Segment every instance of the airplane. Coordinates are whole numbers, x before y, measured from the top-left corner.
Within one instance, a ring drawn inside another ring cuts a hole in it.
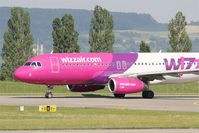
[[[15,79],[24,82],[34,84],[40,84],[45,85],[48,87],[47,91],[45,95],[46,98],[52,98],[53,96],[52,90],[54,86],[59,85],[66,85],[68,89],[73,92],[88,92],[104,89],[107,84],[109,89],[113,94],[115,98],[123,98],[127,94],[142,92],[142,97],[152,99],[154,96],[154,92],[148,88],[150,84],[157,84],[180,83],[190,82],[199,80],[199,57],[199,53],[142,53],[132,52],[130,53],[61,53],[45,54],[33,57],[27,60],[27,62],[22,66],[16,69],[13,75]]]

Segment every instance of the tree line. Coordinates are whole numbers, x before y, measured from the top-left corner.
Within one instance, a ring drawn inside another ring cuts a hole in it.
[[[30,16],[28,12],[19,7],[11,8],[11,13],[10,18],[7,23],[8,29],[4,34],[4,39],[2,51],[2,56],[3,62],[1,66],[1,80],[13,80],[12,74],[15,69],[20,66],[24,64],[27,59],[34,56],[33,49],[33,38],[32,34],[30,30]],[[90,25],[89,38],[90,52],[113,52],[113,45],[115,40],[115,36],[113,30],[114,22],[113,17],[108,10],[99,6],[95,6],[92,19]],[[52,33],[53,43],[53,53],[73,53],[80,52],[80,48],[78,44],[78,33],[75,29],[73,16],[69,14],[65,14],[62,18],[54,18],[52,25],[53,29]],[[178,12],[175,17],[175,19],[171,19],[169,23],[168,28],[170,32],[168,38],[169,36],[170,49],[167,51],[174,52],[184,52],[191,51],[192,44],[185,29],[186,24],[185,16],[183,16],[182,12]],[[140,46],[140,52],[151,52],[149,45],[143,41],[141,41]]]

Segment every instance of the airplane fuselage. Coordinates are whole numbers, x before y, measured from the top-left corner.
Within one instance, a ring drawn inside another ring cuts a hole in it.
[[[46,54],[37,56],[29,59],[24,66],[19,67],[14,73],[15,79],[25,82],[35,84],[42,84],[47,85],[50,89],[55,85],[68,85],[69,89],[75,91],[85,91],[102,89],[104,84],[105,86],[108,82],[109,90],[117,97],[122,97],[127,93],[133,93],[148,90],[148,84],[169,83],[178,83],[195,81],[199,80],[199,54],[197,53],[60,53],[54,54]],[[147,97],[152,98],[154,94],[151,92],[143,93],[143,97]]]

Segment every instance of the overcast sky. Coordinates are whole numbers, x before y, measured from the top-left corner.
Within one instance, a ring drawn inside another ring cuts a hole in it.
[[[11,7],[15,6],[33,8],[54,8],[75,9],[85,9],[92,10],[96,6],[94,5],[99,5],[109,10],[109,11],[126,12],[148,13],[152,15],[157,21],[166,23],[172,18],[170,17],[174,17],[177,11],[182,11],[184,15],[185,15],[188,22],[193,21],[199,21],[199,0],[0,0],[0,6],[3,7]]]

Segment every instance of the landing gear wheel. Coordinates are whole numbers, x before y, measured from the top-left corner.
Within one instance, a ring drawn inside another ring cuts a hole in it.
[[[125,94],[114,94],[114,97],[117,98],[124,98],[125,96]]]
[[[142,92],[142,96],[143,98],[152,99],[154,96],[154,92],[150,90],[146,91],[144,91]]]
[[[53,98],[53,96],[52,92],[48,92],[45,94],[45,98]]]

